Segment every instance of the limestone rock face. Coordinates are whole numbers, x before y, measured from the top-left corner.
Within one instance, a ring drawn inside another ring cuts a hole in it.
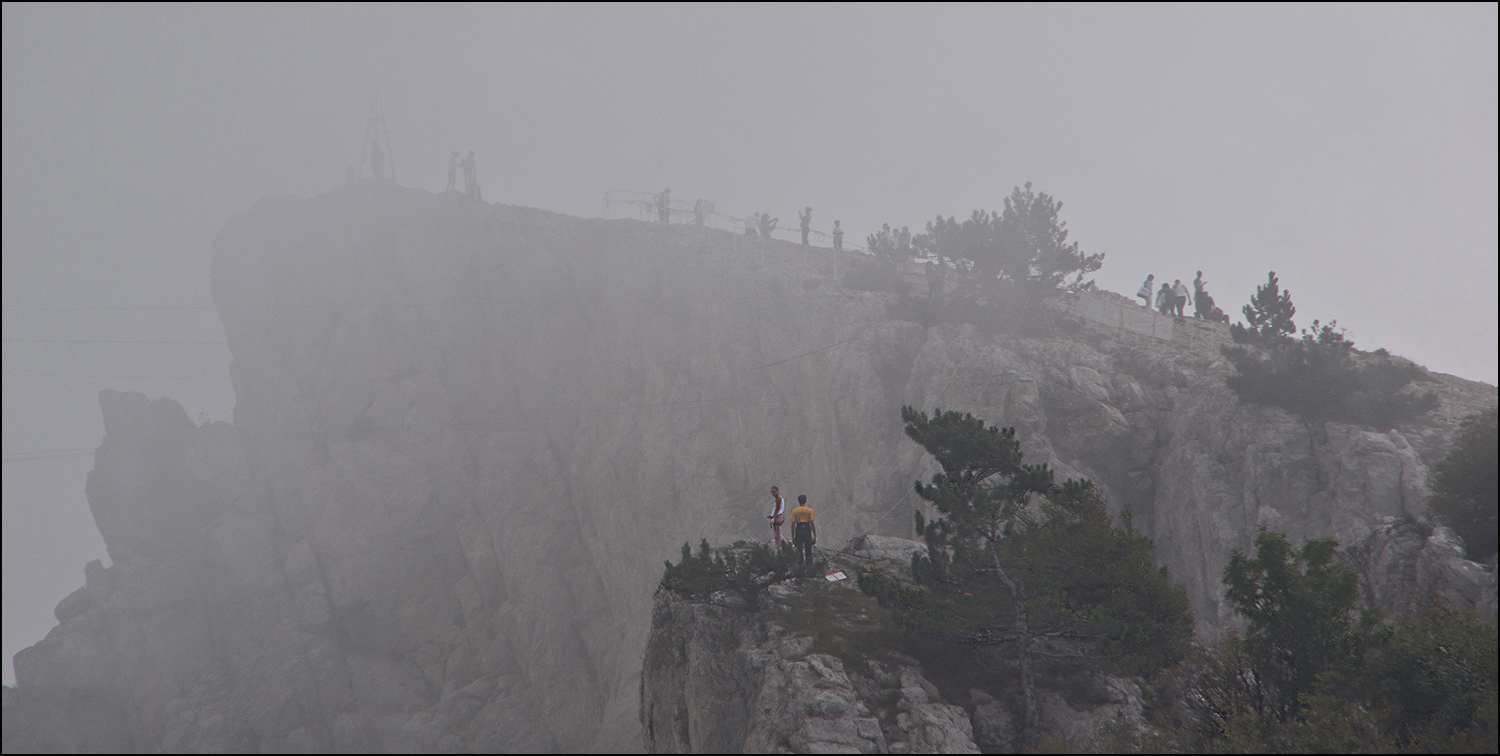
[[[641,670],[661,565],[684,541],[767,538],[768,487],[810,496],[825,549],[861,536],[910,536],[914,481],[936,468],[901,432],[901,405],[963,410],[1017,430],[1029,460],[1099,482],[1116,513],[1128,507],[1174,579],[1185,583],[1203,635],[1213,637],[1232,621],[1218,582],[1230,548],[1248,549],[1261,522],[1300,538],[1330,535],[1352,544],[1383,527],[1384,518],[1420,515],[1428,475],[1464,415],[1496,402],[1495,387],[1434,374],[1439,410],[1389,432],[1305,420],[1277,409],[1243,405],[1225,387],[1218,326],[1186,322],[1170,343],[1084,324],[1053,338],[1020,337],[1006,324],[924,326],[889,316],[886,296],[843,288],[836,277],[850,262],[830,252],[692,227],[575,218],[386,186],[358,185],[309,199],[270,197],[228,222],[214,243],[212,290],[233,355],[234,422],[195,426],[173,401],[107,391],[99,397],[107,428],[86,490],[113,564],[89,566],[84,589],[58,604],[58,628],[15,658],[18,688],[6,692],[6,750],[640,750]],[[1469,597],[1474,574],[1433,543],[1418,584]],[[943,714],[913,702],[903,747],[950,741]],[[858,743],[818,730],[796,735],[808,743],[880,744],[854,725]],[[765,674],[823,675],[801,660],[767,665]],[[906,545],[866,540],[895,564]],[[1493,605],[1493,579],[1474,601]]]
[[[868,661],[867,676],[848,669],[840,657],[812,652],[815,638],[789,631],[724,591],[700,603],[663,590],[657,593],[641,683],[641,717],[647,750],[660,753],[978,753],[970,720],[963,707],[943,701],[935,686],[924,677],[917,661],[896,654],[896,662]]]
[[[1475,608],[1492,617],[1496,615],[1496,572],[1466,558],[1461,541],[1449,528],[1389,516],[1374,531],[1344,552],[1344,557],[1362,576],[1363,599],[1366,605],[1383,607],[1394,617],[1405,618],[1420,610],[1428,596],[1434,596],[1451,605]]]
[[[947,700],[923,670],[921,662],[859,634],[880,627],[871,617],[875,603],[847,582],[828,585],[815,578],[772,585],[765,595],[749,601],[727,590],[702,599],[692,599],[663,588],[656,593],[641,682],[641,719],[647,750],[660,753],[1010,753],[1018,751],[1018,701],[975,688]],[[1084,750],[1109,741],[1109,727],[1144,731],[1141,690],[1135,682],[1100,674],[1072,685],[1071,697],[1044,687],[1038,693],[1041,731],[1055,732],[1070,749]],[[890,559],[837,557],[833,567],[850,572],[876,570],[900,578],[900,566]],[[819,642],[842,651],[837,655],[819,651]]]

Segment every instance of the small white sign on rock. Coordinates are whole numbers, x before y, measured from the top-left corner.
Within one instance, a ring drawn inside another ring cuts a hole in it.
[[[847,579],[847,575],[842,571],[836,571],[825,575],[825,579],[830,582],[838,582]]]

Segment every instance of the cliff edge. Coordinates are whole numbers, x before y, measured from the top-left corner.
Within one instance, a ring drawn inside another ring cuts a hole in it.
[[[84,587],[57,606],[58,627],[15,659],[18,687],[5,690],[5,751],[641,750],[641,670],[662,563],[685,541],[764,538],[767,487],[809,495],[826,545],[868,534],[911,535],[911,480],[928,477],[931,462],[901,433],[900,405],[964,410],[1017,430],[1028,459],[1097,481],[1115,511],[1129,507],[1174,579],[1186,584],[1201,634],[1213,638],[1232,621],[1218,582],[1230,548],[1249,549],[1260,522],[1300,539],[1330,535],[1349,545],[1386,532],[1385,545],[1368,551],[1375,597],[1464,572],[1470,604],[1493,606],[1493,571],[1472,568],[1421,519],[1427,476],[1465,414],[1496,402],[1495,387],[1433,373],[1439,409],[1389,431],[1307,421],[1280,409],[1242,404],[1225,386],[1219,326],[1188,322],[1170,342],[1077,321],[1049,337],[1027,336],[1004,323],[923,325],[891,315],[892,296],[846,288],[842,276],[857,257],[694,227],[583,219],[388,186],[357,185],[312,198],[268,197],[229,221],[214,242],[212,291],[233,354],[234,422],[196,426],[173,401],[107,391],[99,397],[107,428],[88,482],[89,502],[114,564],[89,564]]]

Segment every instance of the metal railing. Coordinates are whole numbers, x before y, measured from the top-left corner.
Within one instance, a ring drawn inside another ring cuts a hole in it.
[[[648,222],[660,222],[659,194],[632,190],[607,190],[604,195],[604,218],[610,218],[612,212],[621,209],[631,217]],[[710,203],[704,214],[702,226],[753,236],[760,236],[759,227],[747,234],[745,225],[752,220],[717,212]],[[669,223],[699,225],[696,207],[675,199],[670,202],[667,210]],[[798,225],[781,226],[778,222],[770,238],[801,243],[801,231]],[[809,243],[814,246],[832,248],[832,235],[827,232],[809,229]],[[867,252],[862,246],[850,243],[850,235],[846,233],[841,249],[852,251]]]

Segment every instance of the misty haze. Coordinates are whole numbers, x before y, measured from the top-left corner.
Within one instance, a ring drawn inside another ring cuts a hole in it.
[[[1495,750],[1498,196],[1496,6],[89,6],[3,5],[3,625],[5,751],[866,752]]]

